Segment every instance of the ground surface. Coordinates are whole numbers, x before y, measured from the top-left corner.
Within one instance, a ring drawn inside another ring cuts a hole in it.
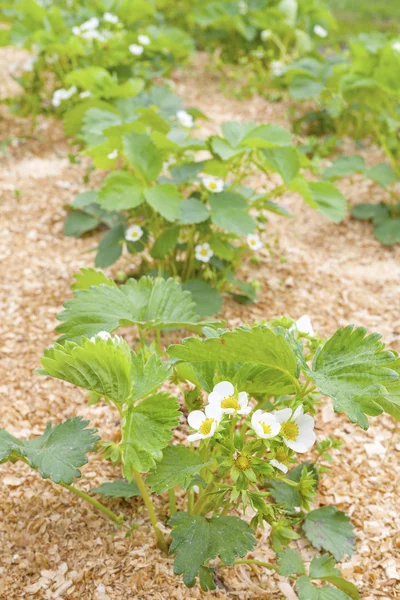
[[[43,124],[37,139],[29,139],[9,148],[0,163],[0,312],[0,426],[24,438],[41,433],[49,418],[57,422],[71,415],[81,414],[98,427],[104,439],[110,439],[117,428],[116,416],[106,407],[87,407],[83,393],[64,383],[33,374],[44,348],[54,341],[55,317],[67,295],[73,274],[81,267],[92,265],[93,255],[85,252],[96,243],[93,237],[79,240],[63,237],[64,204],[85,187],[82,183],[83,166],[68,164],[68,146],[59,123]],[[296,598],[279,577],[257,567],[242,566],[219,572],[219,591],[207,594],[187,589],[172,573],[172,559],[163,558],[155,547],[147,519],[138,501],[108,501],[114,510],[136,519],[142,526],[129,540],[120,532],[114,534],[107,521],[69,493],[41,480],[23,464],[0,466],[0,599],[57,598],[86,600],[143,599],[150,600],[206,598],[227,599]],[[393,349],[400,350],[400,317],[397,304],[400,294],[400,246],[386,249],[373,240],[369,225],[350,220],[336,227],[308,207],[296,196],[287,196],[283,202],[296,215],[295,219],[272,218],[264,238],[275,249],[272,255],[264,251],[261,267],[244,267],[242,275],[249,279],[260,276],[264,287],[258,303],[250,307],[227,302],[224,315],[231,324],[285,314],[297,317],[309,313],[320,335],[331,335],[338,326],[349,323],[364,324],[371,330],[380,331]],[[400,597],[400,566],[394,564],[400,553],[399,479],[400,436],[391,417],[376,418],[367,433],[355,427],[324,403],[318,421],[318,437],[333,434],[344,440],[346,446],[335,457],[331,477],[324,476],[316,506],[333,503],[350,514],[357,532],[357,550],[352,559],[342,565],[344,575],[356,583],[364,600],[396,599]],[[268,104],[259,97],[243,102],[223,98],[211,76],[197,63],[188,76],[176,75],[176,86],[189,105],[198,106],[213,119],[207,128],[229,119],[285,123],[282,104]],[[116,475],[95,456],[82,470],[84,476],[78,485],[87,490]],[[29,134],[29,125],[1,111],[0,141]],[[380,191],[358,180],[341,185],[353,202],[377,200]],[[266,532],[260,539],[253,557],[263,560],[273,559]],[[379,161],[376,151],[366,149],[364,155],[371,163]],[[306,561],[312,555],[307,545],[301,549]],[[166,515],[163,500],[159,505],[161,519]],[[122,259],[117,268],[129,266],[129,259]]]

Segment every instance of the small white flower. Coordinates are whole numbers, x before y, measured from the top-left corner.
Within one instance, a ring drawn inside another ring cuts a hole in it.
[[[313,29],[314,32],[318,37],[325,38],[328,36],[328,31],[320,25],[318,24],[316,24]]]
[[[189,113],[184,110],[179,110],[176,114],[177,118],[181,125],[185,127],[192,128],[194,125],[194,121],[193,117]]]
[[[125,233],[125,239],[128,241],[135,242],[139,240],[143,235],[143,229],[138,225],[130,225],[132,226],[128,227]]]
[[[144,50],[143,46],[141,46],[137,44],[131,44],[129,47],[129,51],[133,54],[137,56],[141,55],[142,54]]]
[[[252,416],[251,425],[257,435],[263,439],[268,439],[274,437],[279,434],[281,428],[280,423],[277,422],[274,415],[271,413],[265,412],[260,409],[256,410]]]
[[[314,445],[316,438],[314,431],[314,418],[307,414],[304,414],[304,410],[302,404],[292,413],[292,409],[286,408],[275,413],[275,418],[281,425],[281,429],[280,433],[282,434],[284,443],[292,450],[299,453],[305,453]]]
[[[150,44],[151,42],[151,41],[150,37],[144,34],[139,34],[138,36],[138,40],[141,45],[146,46]]]
[[[248,396],[246,392],[240,392],[236,399],[234,387],[229,381],[224,381],[215,385],[212,392],[208,396],[209,404],[217,407],[224,414],[232,414],[247,415],[251,410],[251,406],[248,405]]]
[[[111,334],[109,332],[105,331],[100,331],[94,336],[90,338],[91,343],[96,341],[96,339],[99,339],[103,341],[107,341],[107,340],[112,338]]]
[[[100,23],[98,18],[96,17],[92,17],[92,18],[82,24],[81,23],[80,30],[83,31],[87,31],[97,29]]]
[[[240,0],[238,4],[240,14],[243,15],[247,14],[248,10],[248,6],[246,2],[244,0]]]
[[[188,414],[188,422],[190,426],[198,432],[188,436],[188,441],[192,442],[212,437],[214,434],[218,425],[222,418],[222,412],[215,406],[209,405],[205,406],[205,411],[195,410]]]
[[[400,52],[400,41],[399,41],[392,43],[392,49],[397,52]]]
[[[104,21],[114,24],[116,24],[120,21],[119,20],[118,16],[108,12],[105,12],[103,16]]]
[[[81,30],[79,26],[76,26],[72,27],[72,33],[77,36],[79,36],[81,34]]]
[[[282,75],[286,66],[280,61],[271,61],[270,65],[270,69],[272,73],[275,77],[278,77]]]
[[[288,471],[288,467],[275,459],[271,459],[270,462],[270,464],[281,471],[286,474]]]
[[[210,260],[214,254],[210,247],[211,246],[207,243],[202,243],[204,244],[199,244],[195,246],[195,258],[200,261],[206,263],[210,261]]]
[[[23,63],[22,68],[22,70],[25,72],[31,72],[33,71],[33,67],[35,63],[35,59],[33,58],[29,58]]]
[[[108,159],[112,160],[117,158],[118,156],[118,151],[119,150],[115,149],[113,151],[108,154]]]
[[[214,193],[218,193],[223,191],[224,187],[224,182],[222,179],[214,177],[215,176],[207,176],[203,178],[202,177],[202,182],[206,189]]]
[[[53,106],[57,107],[60,105],[61,101],[69,99],[69,98],[77,92],[77,90],[76,86],[72,86],[72,87],[67,90],[67,89],[62,88],[57,90],[53,93],[52,102]]]
[[[249,234],[247,237],[247,243],[250,249],[256,251],[262,248],[263,244],[260,238],[257,234]]]
[[[308,315],[304,315],[298,319],[295,323],[295,328],[296,328],[298,332],[311,336],[315,335],[311,320],[309,316]]]
[[[264,41],[268,40],[272,35],[272,31],[270,30],[262,30],[260,36],[261,40]]]
[[[87,98],[91,96],[91,92],[87,90],[88,91],[84,91],[79,94],[79,96],[82,100],[83,99]]]

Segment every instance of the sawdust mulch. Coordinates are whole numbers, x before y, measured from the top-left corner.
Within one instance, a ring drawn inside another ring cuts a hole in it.
[[[97,240],[92,237],[77,240],[63,236],[64,204],[85,188],[82,182],[84,165],[71,165],[67,157],[69,148],[59,123],[40,121],[37,137],[30,139],[29,124],[1,111],[0,139],[28,137],[10,146],[0,163],[0,310],[0,426],[24,438],[42,433],[49,418],[57,422],[79,413],[100,429],[101,436],[109,440],[118,428],[117,416],[105,406],[87,406],[83,392],[67,384],[34,375],[44,348],[54,341],[55,316],[68,295],[72,276],[80,267],[92,265],[93,255],[86,252]],[[101,600],[128,599],[267,599],[297,598],[283,579],[259,567],[240,566],[218,572],[218,591],[203,594],[198,588],[188,590],[172,572],[172,559],[162,556],[155,546],[147,517],[139,501],[108,500],[113,509],[140,523],[140,528],[128,539],[122,530],[115,533],[103,517],[66,491],[40,479],[23,464],[0,465],[0,597],[9,600],[24,598]],[[297,218],[286,219],[272,215],[264,238],[274,251],[264,251],[260,267],[243,266],[242,277],[259,279],[264,284],[257,304],[245,307],[228,300],[223,314],[231,325],[288,313],[295,318],[308,313],[320,335],[331,335],[340,324],[356,323],[382,333],[387,344],[400,351],[400,317],[397,304],[400,293],[400,246],[385,249],[373,240],[369,225],[348,219],[337,227],[310,209],[294,195],[287,195],[283,201]],[[367,433],[354,426],[324,402],[317,420],[317,432],[319,439],[329,434],[342,438],[346,445],[335,456],[330,476],[323,476],[315,507],[332,503],[351,515],[357,534],[357,553],[342,565],[343,574],[357,585],[364,600],[400,598],[400,549],[399,482],[400,436],[394,420],[387,416],[375,418]],[[204,127],[211,130],[219,122],[230,119],[285,123],[284,106],[256,98],[243,102],[225,98],[199,58],[192,69],[175,75],[176,87],[189,104],[204,110],[212,119]],[[92,456],[78,485],[87,491],[104,481],[113,479],[116,473],[96,456]],[[356,177],[340,185],[353,202],[377,200],[382,191]],[[263,560],[273,560],[266,531],[261,534],[253,557]],[[368,162],[379,162],[379,152],[365,147],[363,154]],[[166,518],[165,497],[157,501],[161,521]],[[301,549],[305,560],[311,559],[312,549],[305,543]],[[109,272],[130,267],[128,256]]]

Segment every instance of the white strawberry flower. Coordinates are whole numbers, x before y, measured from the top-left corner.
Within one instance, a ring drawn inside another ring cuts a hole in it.
[[[227,381],[223,381],[215,385],[212,392],[210,393],[208,398],[209,404],[216,407],[224,414],[230,414],[247,415],[252,410],[248,403],[248,396],[246,392],[240,392],[236,398],[233,383]]]
[[[143,46],[136,44],[131,44],[129,47],[129,51],[134,55],[139,56],[143,53],[144,49]]]
[[[314,32],[318,37],[325,38],[328,36],[328,31],[320,25],[318,24],[316,24],[313,29]]]
[[[248,10],[248,7],[247,2],[243,1],[245,0],[240,0],[238,4],[240,14],[243,15],[247,14]]]
[[[263,244],[258,234],[249,234],[247,237],[247,243],[250,249],[256,251],[262,248]]]
[[[77,36],[79,36],[81,34],[81,30],[79,26],[76,26],[72,27],[72,33]]]
[[[252,416],[251,423],[252,428],[259,437],[263,439],[268,439],[274,437],[279,434],[281,428],[280,423],[277,422],[274,414],[262,411],[261,409],[256,410]]]
[[[195,246],[195,258],[201,262],[208,263],[214,254],[210,247],[211,246],[207,243],[202,243],[204,244],[199,244]]]
[[[206,189],[214,193],[218,193],[223,191],[224,187],[224,182],[222,179],[214,177],[215,176],[207,176],[202,178],[202,182]]]
[[[275,459],[271,459],[270,462],[271,465],[278,469],[285,474],[288,472],[288,467],[284,464]]]
[[[87,21],[82,24],[81,23],[80,30],[82,31],[86,31],[93,30],[97,29],[100,23],[98,18],[96,17],[92,17]]]
[[[114,24],[116,24],[120,21],[119,20],[118,16],[108,12],[105,12],[103,16],[104,21]]]
[[[392,49],[397,52],[400,52],[400,41],[399,41],[392,43]]]
[[[181,125],[185,127],[192,128],[194,125],[194,121],[193,117],[189,113],[184,110],[181,110],[177,111],[176,116]]]
[[[285,64],[280,61],[271,61],[270,65],[270,69],[272,73],[275,77],[278,77],[282,75],[285,69]]]
[[[260,36],[261,40],[264,41],[268,40],[272,35],[272,31],[270,30],[262,30]]]
[[[141,45],[146,46],[150,44],[151,42],[151,40],[149,36],[144,34],[139,34],[138,36],[138,40]]]
[[[125,233],[125,239],[128,241],[133,242],[137,242],[143,235],[143,229],[138,225],[134,224],[127,228],[126,232]]]
[[[67,89],[62,88],[57,90],[53,93],[52,102],[53,106],[57,107],[60,106],[61,102],[68,99],[77,92],[77,90],[76,86],[72,86],[71,88]]]
[[[295,328],[296,328],[298,332],[311,336],[315,335],[311,320],[309,316],[308,315],[304,315],[298,319],[295,323]]]
[[[100,331],[94,336],[90,338],[91,343],[96,341],[96,339],[100,339],[103,341],[107,341],[107,340],[112,338],[111,334],[109,332],[105,331]]]
[[[79,95],[80,98],[83,99],[91,97],[91,92],[88,90],[81,92]]]
[[[114,149],[113,151],[108,154],[108,159],[112,160],[117,158],[118,156],[118,149]]]
[[[305,453],[314,445],[316,438],[314,431],[314,418],[307,414],[304,414],[304,410],[301,404],[294,412],[289,408],[283,409],[275,413],[275,418],[277,422],[281,424],[280,434],[283,436],[283,440],[287,447],[298,453]]]
[[[190,434],[187,439],[191,442],[209,438],[213,436],[222,417],[222,412],[215,406],[209,404],[205,407],[205,411],[197,410],[191,412],[188,416],[188,422],[191,427],[196,430],[196,433]]]

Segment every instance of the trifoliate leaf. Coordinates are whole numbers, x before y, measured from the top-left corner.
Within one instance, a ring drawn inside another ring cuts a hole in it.
[[[172,429],[178,425],[179,417],[178,400],[165,393],[159,393],[149,397],[136,406],[130,406],[124,413],[122,429],[122,439],[121,443],[122,449],[123,475],[131,482],[132,478],[132,468],[142,472],[147,472],[154,468],[158,459],[162,457],[161,451],[166,447],[172,436]]]
[[[346,412],[350,420],[357,423],[364,429],[368,429],[368,419],[366,415],[374,416],[381,413],[383,409],[379,404],[380,400],[384,401],[386,392],[385,385],[398,379],[398,373],[390,368],[390,363],[396,359],[395,355],[389,351],[384,351],[384,346],[378,334],[367,335],[366,329],[362,327],[354,329],[351,325],[337,331],[325,344],[314,360],[313,370],[308,374],[314,379],[322,393],[332,398],[336,412]]]
[[[330,554],[324,554],[313,558],[310,565],[310,569],[309,574],[311,579],[323,579],[327,577],[336,576],[340,576],[340,571],[335,568],[335,560]]]
[[[279,574],[283,576],[288,576],[297,574],[300,575],[305,575],[305,568],[300,554],[297,550],[290,548],[286,548],[283,552],[278,554]]]
[[[99,440],[99,436],[95,435],[97,429],[85,429],[89,422],[79,417],[69,419],[53,427],[50,422],[47,426],[45,432],[40,436],[31,440],[22,442],[22,450],[20,455],[25,457],[31,467],[39,471],[43,478],[48,478],[55,483],[71,484],[75,478],[82,476],[78,468],[87,463],[86,453],[95,449],[95,442]],[[14,446],[13,451],[18,452]]]
[[[240,328],[224,333],[219,337],[202,340],[193,337],[185,340],[179,345],[172,345],[168,350],[169,355],[193,365],[200,363],[218,362],[237,363],[235,368],[236,372],[243,363],[246,367],[245,375],[250,384],[255,373],[259,380],[262,376],[264,383],[264,392],[273,395],[294,393],[298,386],[297,379],[297,364],[296,359],[289,345],[283,336],[273,333],[270,329],[260,326],[249,330]],[[245,385],[245,381],[243,377],[240,384]]]
[[[120,498],[124,498],[128,499],[140,495],[140,492],[137,485],[134,481],[129,482],[126,480],[117,479],[111,482],[107,482],[103,483],[100,487],[92,489],[92,493],[93,492],[106,497]]]
[[[200,318],[195,311],[195,305],[189,292],[183,290],[179,283],[171,279],[153,279],[149,277],[143,277],[138,281],[131,279],[124,285],[117,287],[101,285],[91,287],[87,290],[77,290],[73,298],[64,304],[65,310],[56,317],[63,322],[56,328],[57,332],[63,334],[59,341],[70,340],[80,341],[82,336],[90,337],[101,331],[111,332],[123,325],[140,324],[148,329],[183,328],[200,332],[204,325],[214,325],[213,321],[206,321],[200,322]]]
[[[149,475],[146,481],[154,493],[159,494],[178,485],[185,489],[189,486],[192,480],[209,462],[204,462],[199,454],[183,446],[171,446],[166,447],[164,451],[162,460],[158,463],[155,471]]]
[[[131,397],[132,391],[131,364],[131,349],[121,337],[117,342],[111,339],[104,341],[98,338],[93,341],[83,338],[81,346],[73,342],[67,342],[64,346],[56,343],[53,347],[45,350],[41,363],[45,370],[45,374],[68,382],[101,395],[117,404],[121,405]],[[107,289],[115,289],[108,286],[103,286]]]
[[[351,556],[354,550],[354,545],[355,535],[353,531],[353,527],[348,516],[343,512],[331,506],[327,506],[312,511],[307,514],[303,524],[303,530],[306,536],[313,545],[319,550],[323,549],[331,553],[338,562],[346,554]]]
[[[219,556],[224,564],[233,564],[235,558],[244,556],[247,552],[252,550],[256,542],[253,531],[248,524],[237,517],[230,516],[216,517],[209,519],[197,515],[193,515],[183,512],[177,512],[168,522],[173,528],[171,533],[172,541],[170,552],[176,554],[174,565],[174,573],[178,575],[183,574],[184,583],[189,587],[194,586],[201,567],[208,561],[214,559]]]
[[[309,578],[303,575],[296,583],[296,590],[298,594],[299,600],[351,600],[351,597],[339,590],[334,588],[325,586],[320,588],[315,587],[312,583]]]

